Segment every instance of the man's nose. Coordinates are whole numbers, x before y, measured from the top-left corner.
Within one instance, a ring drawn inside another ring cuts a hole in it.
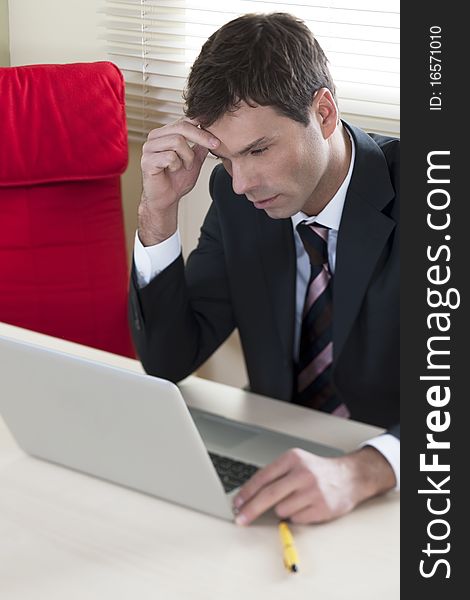
[[[245,168],[240,168],[240,166],[232,165],[232,183],[233,189],[235,193],[241,195],[246,194],[255,188],[257,184],[256,181],[256,174],[250,170]]]

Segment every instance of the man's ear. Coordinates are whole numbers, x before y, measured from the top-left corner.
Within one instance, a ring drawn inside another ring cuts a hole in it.
[[[334,132],[338,123],[338,119],[339,115],[337,106],[332,94],[328,88],[320,88],[313,96],[311,111],[312,111],[312,116],[317,118],[323,134],[324,139],[328,139]]]

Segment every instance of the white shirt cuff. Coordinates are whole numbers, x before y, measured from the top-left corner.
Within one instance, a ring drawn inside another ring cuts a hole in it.
[[[144,247],[140,240],[137,231],[135,235],[134,250],[134,261],[137,277],[137,282],[140,288],[146,286],[155,277],[177,259],[181,251],[181,241],[178,229],[170,238],[156,245]]]
[[[371,446],[377,449],[386,459],[390,464],[394,472],[396,479],[395,491],[400,489],[400,440],[390,434],[383,434],[362,443],[359,447]]]

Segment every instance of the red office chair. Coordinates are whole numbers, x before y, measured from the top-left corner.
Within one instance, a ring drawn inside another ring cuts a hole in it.
[[[0,320],[12,324],[126,356],[135,356],[127,324],[127,300],[128,270],[121,201],[120,176],[126,168],[128,158],[123,78],[116,66],[108,62],[63,65],[41,65],[0,68]]]

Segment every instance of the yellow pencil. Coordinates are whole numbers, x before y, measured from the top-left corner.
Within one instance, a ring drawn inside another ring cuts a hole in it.
[[[298,568],[299,564],[297,552],[294,544],[293,537],[286,522],[282,520],[279,524],[279,532],[282,544],[283,544],[283,552],[284,564],[287,569],[291,572],[298,572]]]

